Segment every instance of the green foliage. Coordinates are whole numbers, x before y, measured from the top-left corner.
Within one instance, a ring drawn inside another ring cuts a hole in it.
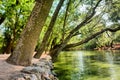
[[[5,17],[5,20],[2,25],[3,25],[3,27],[2,31],[4,31],[3,36],[1,42],[4,41],[5,46],[8,46],[6,45],[9,40],[14,40],[14,43],[16,43],[16,41],[19,37],[27,21],[27,19],[29,16],[34,5],[34,0],[1,0],[0,3],[0,17],[3,16]],[[49,44],[51,44],[53,39],[56,38],[57,38],[57,44],[61,43],[62,38],[63,34],[65,37],[68,36],[69,32],[74,29],[77,25],[85,19],[87,15],[88,15],[91,13],[92,9],[95,5],[98,0],[71,0],[69,8],[67,12],[68,12],[65,24],[65,28],[63,28],[67,4],[69,0],[66,0],[63,5],[61,10],[60,11],[56,22],[50,38],[49,40]],[[80,33],[79,34],[73,37],[68,43],[75,43],[80,41],[97,32],[98,31],[107,27],[106,23],[109,24],[106,22],[112,22],[116,24],[120,18],[120,1],[116,0],[108,1],[110,0],[106,0],[101,2],[96,10],[96,13],[94,17],[92,18],[90,23],[89,24],[85,24],[81,29],[76,32],[76,33]],[[119,32],[118,32],[114,34],[110,33],[110,37],[106,37],[106,33],[97,37],[97,38],[83,45],[82,44],[83,48],[90,49],[98,46],[102,46],[107,44],[111,42],[111,40],[120,41],[119,38]],[[51,9],[48,17],[39,38],[39,39],[37,47],[40,44],[47,29],[54,11],[59,1],[58,0],[54,0],[54,1],[53,5]],[[103,17],[104,16],[109,18],[106,21]],[[104,15],[107,14],[107,16]],[[111,27],[111,26],[112,25],[108,26]],[[113,27],[115,27],[114,25]]]
[[[119,22],[117,21],[120,20],[120,1],[118,0],[113,0],[112,4],[111,2],[111,7],[109,11],[111,12],[109,12],[110,14],[110,19],[115,22]]]
[[[83,49],[85,49],[89,50],[93,49],[97,47],[96,39],[89,41],[87,44],[81,45]]]
[[[3,0],[2,2],[1,0],[0,8],[0,12],[1,16],[4,16],[5,17],[5,21],[2,23],[3,29],[2,28],[4,38],[3,43],[4,44],[3,47],[5,47],[9,46],[8,43],[8,42],[12,43],[11,42],[15,44],[20,35],[20,33],[21,33],[23,29],[25,24],[26,24],[27,19],[31,12],[32,8],[34,5],[34,0],[19,0],[21,1],[15,0]]]
[[[109,1],[105,0],[107,1],[102,1],[99,5],[96,11],[96,15],[92,18],[92,21],[88,24],[87,24],[75,33],[79,33],[79,34],[73,37],[72,38],[69,42],[70,43],[75,43],[85,39],[86,38],[91,35],[109,26],[109,27],[113,27],[114,28],[114,23],[117,24],[114,22],[118,22],[119,18],[118,19],[119,13],[118,15],[119,11],[119,1],[115,0],[111,3],[111,1],[107,0]],[[63,5],[63,7],[64,9],[61,9],[61,12],[60,12],[54,28],[52,36],[54,37],[57,36],[58,43],[59,41],[60,43],[63,34],[61,33],[64,31],[65,31],[65,38],[69,33],[69,32],[75,28],[80,22],[84,20],[87,15],[89,15],[92,9],[96,3],[98,1],[94,0],[82,0],[78,1],[78,0],[75,1],[71,0],[71,2],[68,12],[66,24],[65,29],[63,30],[64,17],[65,12],[65,5]],[[108,33],[110,34],[108,37],[107,33],[105,33],[99,36],[95,39],[83,45],[82,44],[83,48],[88,49],[93,49],[93,48],[102,46],[109,45],[111,41],[115,39],[113,35],[111,34],[113,33]],[[108,19],[103,19],[106,17],[108,17]],[[113,23],[113,25],[110,24],[110,22]],[[116,13],[114,17],[113,14],[115,13]],[[116,41],[117,39],[118,38],[119,38],[117,35]],[[112,5],[110,4],[114,3],[114,5]],[[113,6],[117,6],[115,7],[113,9]],[[112,7],[112,11],[111,9],[110,7]],[[107,15],[104,14],[109,14]]]

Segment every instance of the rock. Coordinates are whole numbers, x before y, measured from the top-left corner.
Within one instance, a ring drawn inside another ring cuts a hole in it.
[[[46,71],[40,67],[36,67],[32,66],[34,67],[30,66],[25,68],[20,72],[31,74],[34,73],[41,73]]]
[[[52,73],[53,67],[53,63],[52,65],[51,57],[50,56],[46,56],[46,57],[40,59],[39,62],[33,64],[33,65],[26,67],[22,70],[21,71],[22,73],[18,75],[15,75],[10,78],[10,80],[58,80],[55,73],[53,71]]]

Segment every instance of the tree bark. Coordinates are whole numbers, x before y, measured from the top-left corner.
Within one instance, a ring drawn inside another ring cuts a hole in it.
[[[34,57],[36,58],[40,58],[41,55],[45,49],[47,44],[49,41],[48,42],[49,38],[49,37],[51,33],[54,26],[56,20],[59,12],[61,8],[63,3],[65,0],[60,0],[53,15],[51,21],[45,34],[41,44],[40,43],[40,47],[37,51],[37,52]]]
[[[31,64],[32,57],[34,52],[35,47],[37,43],[37,41],[39,37],[39,35],[42,29],[47,17],[53,2],[53,0],[40,0],[40,3],[38,0],[36,3],[30,16],[27,23],[25,28],[22,33],[20,38],[16,46],[14,51],[13,52],[7,60],[8,63],[19,65],[27,66]]]
[[[6,44],[6,46],[3,52],[3,53],[8,54],[10,54],[12,52],[13,48],[13,41],[12,40],[10,41]]]

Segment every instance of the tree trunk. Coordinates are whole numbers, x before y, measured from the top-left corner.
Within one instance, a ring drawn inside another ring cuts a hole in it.
[[[37,41],[39,37],[39,35],[45,22],[51,7],[53,2],[53,0],[42,0],[38,1],[38,0],[37,1],[29,18],[25,28],[23,31],[19,40],[14,51],[13,52],[7,60],[7,62],[8,62],[12,64],[27,66],[31,64],[32,57],[34,52],[35,47],[37,43]]]
[[[3,53],[10,54],[13,48],[13,42],[11,41],[9,42],[7,43],[9,44],[7,44]]]
[[[63,50],[67,43],[66,41],[66,43],[62,43],[58,45],[58,44],[53,46],[53,49],[52,47],[49,53],[49,54],[52,58],[53,62],[54,61],[58,58],[57,57],[62,50]]]
[[[65,0],[60,0],[58,4],[52,17],[51,21],[45,34],[41,44],[40,43],[40,47],[37,51],[37,52],[34,57],[36,58],[40,58],[41,54],[42,54],[46,47],[48,42],[49,42],[48,39],[49,41],[49,37],[51,33],[54,26],[56,20],[59,12],[63,3]]]
[[[58,45],[55,47],[54,45],[54,48],[50,50],[49,54],[52,58],[53,63],[55,60],[56,62],[57,57],[64,47],[65,46]]]
[[[65,13],[63,26],[62,35],[62,43],[64,40],[66,32],[65,34],[65,28],[67,20],[68,12],[69,12],[69,8],[71,1],[72,0],[69,0],[66,7],[66,12]]]

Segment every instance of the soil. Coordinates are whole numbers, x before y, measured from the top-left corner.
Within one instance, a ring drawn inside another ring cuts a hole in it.
[[[23,66],[12,65],[8,63],[5,61],[9,56],[9,54],[3,54],[5,55],[0,55],[0,80],[9,80],[9,78],[10,76],[15,75],[21,73],[20,71],[25,67]],[[40,59],[33,59],[32,61],[33,62],[31,63],[36,62]]]

